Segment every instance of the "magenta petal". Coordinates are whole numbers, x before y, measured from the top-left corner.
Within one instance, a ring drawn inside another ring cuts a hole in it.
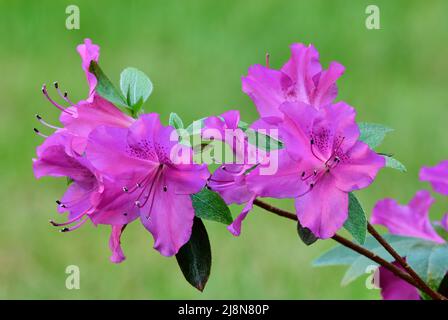
[[[310,229],[316,237],[323,239],[330,238],[342,227],[348,216],[348,194],[338,189],[330,177],[323,177],[314,187],[310,192],[296,199],[295,203],[297,215],[301,225]]]
[[[91,162],[94,167],[105,175],[109,176],[113,179],[115,176],[132,171],[140,170],[140,172],[144,172],[146,168],[149,171],[154,164],[146,160],[133,157],[128,153],[129,147],[127,140],[128,134],[128,130],[124,128],[117,128],[101,126],[93,131],[89,136],[86,152],[87,159]]]
[[[145,227],[152,235],[154,239],[154,248],[160,252],[163,256],[174,256],[178,251],[190,238],[193,224],[194,212],[190,195],[177,195],[169,189],[163,192],[163,187],[159,185],[155,185],[154,196],[141,210],[140,217],[142,222]]]
[[[409,205],[400,205],[393,199],[384,199],[376,203],[371,218],[371,223],[376,224],[380,224],[388,228],[390,233],[403,236],[415,237],[425,239],[439,243],[444,243],[444,241],[436,232],[432,226],[429,217],[429,210],[434,201],[429,192],[425,190],[422,190],[417,192],[413,199],[410,201]]]
[[[385,166],[385,159],[370,149],[367,144],[358,141],[353,148],[350,149],[347,153],[348,159],[347,161],[343,161],[334,169],[331,172],[335,180],[337,187],[344,191],[349,192],[365,188],[372,183],[380,169]]]
[[[279,151],[270,153],[270,162],[266,165],[261,165],[255,169],[248,175],[246,179],[249,190],[253,193],[262,197],[285,198],[293,198],[305,192],[308,187],[306,185],[302,180],[300,174],[300,163],[292,159],[284,149]],[[267,170],[267,167],[272,168],[272,173],[268,174],[270,170]],[[262,170],[268,171],[264,175]]]
[[[338,92],[336,84],[337,79],[342,76],[346,68],[340,64],[336,62],[332,62],[327,70],[322,71],[318,83],[316,90],[314,94],[312,105],[317,108],[319,108],[326,105],[331,104],[336,97]]]
[[[257,196],[252,196],[252,198],[248,201],[243,209],[236,219],[226,228],[235,236],[239,236],[241,232],[241,228],[242,222],[246,217],[248,213],[252,210],[253,206],[253,203],[256,197]]]
[[[228,204],[239,204],[246,203],[252,197],[252,193],[248,190],[244,173],[251,167],[247,165],[231,164],[226,164],[216,169],[208,182],[208,187],[212,190],[220,194],[224,201]]]
[[[311,96],[313,93],[315,85],[313,78],[322,70],[319,61],[319,55],[316,49],[312,45],[306,46],[300,43],[291,45],[291,59],[282,67],[281,71],[283,72],[291,78],[293,85],[293,93],[296,101],[299,101],[311,105]]]
[[[310,153],[310,142],[309,131],[312,127],[314,119],[319,115],[318,111],[305,103],[297,102],[295,103],[285,103],[280,106],[280,110],[284,115],[284,120],[279,127],[280,131],[279,133],[285,145],[286,149],[292,158],[298,161],[304,157],[310,158],[314,157]]]
[[[125,227],[125,225],[113,225],[111,235],[109,241],[109,245],[110,249],[112,252],[112,256],[110,257],[110,261],[114,263],[120,263],[125,260],[125,257],[121,247],[121,236],[123,231]]]
[[[379,268],[379,281],[381,290],[381,294],[384,300],[420,300],[419,291],[413,286],[407,282],[396,276],[392,272],[381,266]],[[402,268],[398,263],[394,262],[395,266]]]
[[[189,165],[179,165],[167,168],[164,174],[166,178],[170,183],[170,187],[174,187],[174,193],[179,194],[193,194],[201,191],[210,175],[210,174],[206,165],[200,165],[193,164]]]
[[[89,39],[85,39],[83,44],[77,46],[77,50],[81,57],[82,61],[82,67],[86,75],[89,87],[89,101],[93,100],[93,95],[97,82],[97,80],[94,74],[90,73],[89,68],[91,61],[98,62],[100,49],[98,45],[92,44],[92,41]]]
[[[285,100],[282,83],[288,80],[280,71],[270,69],[260,65],[252,65],[248,71],[248,75],[242,78],[242,89],[253,101],[261,118],[270,117],[281,118],[282,114],[278,110],[278,108]]]
[[[78,153],[84,153],[88,135],[97,127],[103,125],[126,128],[130,126],[135,120],[125,114],[111,103],[98,95],[94,94],[91,102],[83,101],[74,106],[69,108],[71,113],[61,113],[60,120],[68,131],[76,137],[76,149]]]
[[[420,180],[430,182],[435,191],[439,193],[444,195],[448,195],[448,160],[444,160],[437,165],[433,167],[423,167],[420,171]]]

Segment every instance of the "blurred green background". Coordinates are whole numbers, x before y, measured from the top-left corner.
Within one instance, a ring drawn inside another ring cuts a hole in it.
[[[183,278],[174,259],[164,258],[152,249],[152,238],[138,222],[129,226],[122,240],[127,260],[118,266],[109,262],[108,227],[85,226],[73,233],[61,234],[49,225],[48,219],[57,217],[54,201],[63,193],[66,181],[54,179],[35,180],[31,168],[31,159],[41,139],[33,134],[32,128],[37,125],[33,114],[39,113],[55,124],[58,112],[42,97],[40,85],[58,80],[75,100],[86,98],[87,86],[75,47],[88,36],[101,46],[100,65],[116,84],[122,69],[128,66],[137,67],[149,75],[155,85],[154,92],[145,106],[146,110],[160,112],[165,119],[175,110],[186,122],[233,108],[240,109],[244,120],[249,122],[256,118],[256,111],[249,98],[241,92],[240,78],[251,64],[264,62],[265,53],[270,52],[272,67],[279,67],[289,58],[289,45],[294,42],[313,43],[320,52],[324,67],[333,59],[346,65],[346,73],[339,82],[339,98],[358,108],[358,120],[386,124],[396,129],[381,147],[381,151],[394,153],[408,168],[407,175],[388,169],[382,171],[374,185],[358,194],[368,213],[377,200],[389,196],[406,203],[417,189],[429,187],[418,181],[418,170],[423,165],[433,165],[448,157],[447,121],[448,117],[448,1],[374,1],[381,11],[381,30],[367,30],[365,8],[373,1],[250,1],[1,1],[0,6],[0,95],[1,99],[0,132],[0,298],[115,299],[213,298],[274,299],[378,299],[379,291],[365,288],[365,277],[346,287],[339,286],[345,268],[312,268],[311,261],[334,244],[331,240],[319,242],[310,247],[304,246],[297,237],[294,224],[256,209],[245,222],[242,237],[234,238],[221,224],[206,222],[213,250],[213,269],[208,285],[202,294],[193,289]],[[74,264],[81,269],[81,290],[65,289],[65,267]],[[70,4],[79,5],[81,15],[81,30],[67,30],[65,8]],[[438,201],[431,212],[433,218],[439,218],[448,208],[448,200],[437,196]],[[282,201],[282,207],[292,209],[291,201]]]

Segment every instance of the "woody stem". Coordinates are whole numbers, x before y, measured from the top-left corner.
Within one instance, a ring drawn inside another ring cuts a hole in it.
[[[344,246],[366,257],[384,267],[398,277],[426,293],[434,300],[447,300],[444,296],[431,289],[426,285],[420,277],[420,281],[413,277],[409,271],[416,273],[408,266],[408,268],[404,267],[407,272],[405,272],[401,269],[377,255],[373,252],[337,234],[335,234],[332,239]],[[291,220],[298,221],[297,216],[293,213],[284,210],[271,205],[258,199],[254,199],[254,205],[255,205],[277,215]],[[385,246],[385,244],[391,249],[392,249],[399,258],[404,261],[379,234],[369,225],[372,228],[368,228],[370,233],[372,233],[370,229],[374,230],[375,235],[373,235],[381,245]],[[399,261],[389,250],[387,251],[398,261]],[[376,236],[376,235],[381,238],[381,242]]]

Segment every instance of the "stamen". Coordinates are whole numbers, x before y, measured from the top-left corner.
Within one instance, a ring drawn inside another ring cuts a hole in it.
[[[86,218],[74,226],[72,227],[64,227],[64,228],[59,231],[61,232],[70,232],[75,230],[82,226],[83,224],[89,220],[89,218]]]
[[[51,104],[52,104],[61,111],[66,113],[70,115],[73,115],[73,113],[68,111],[63,107],[58,104],[52,99],[50,97],[47,91],[45,83],[42,87],[42,91],[44,95]]]
[[[48,136],[41,133],[38,129],[34,128],[33,127],[34,132],[38,135],[44,138],[48,138]]]
[[[314,147],[313,149],[314,143],[314,139],[311,139],[310,142],[310,148],[311,152],[315,158],[323,162],[325,161],[323,160],[319,157],[318,157],[314,151]]]
[[[38,114],[36,114],[36,117],[39,122],[48,127],[56,130],[61,129],[61,128],[50,124],[43,120],[41,116]]]
[[[63,95],[59,87],[58,82],[54,82],[54,86],[58,93],[61,98],[72,106],[74,105],[70,100],[69,98],[68,100],[68,93],[66,92],[65,91]]]
[[[69,225],[77,221],[83,217],[83,216],[87,214],[88,211],[92,209],[92,207],[90,207],[90,208],[83,212],[77,216],[63,223],[57,223],[54,221],[53,220],[49,220],[50,224],[52,224],[54,226],[64,226]]]

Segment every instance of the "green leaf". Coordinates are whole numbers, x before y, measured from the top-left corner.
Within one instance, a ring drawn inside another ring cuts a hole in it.
[[[97,63],[98,62],[92,61],[89,67],[89,71],[94,74],[97,80],[96,92],[102,97],[116,105],[121,106],[128,106],[124,98],[118,90],[114,86],[107,76],[104,73]]]
[[[207,188],[203,188],[200,192],[192,195],[191,196],[192,201],[196,216],[205,219],[222,223],[229,225],[232,221],[232,217],[229,209],[227,205],[218,193],[212,191]]]
[[[186,129],[187,132],[191,135],[200,134],[201,132],[201,130],[204,126],[204,122],[206,118],[206,117],[199,119],[192,122]]]
[[[176,129],[183,129],[184,127],[184,125],[182,119],[175,113],[170,113],[169,121],[169,125],[175,128]]]
[[[245,131],[248,138],[248,142],[253,145],[262,150],[269,151],[281,149],[284,147],[283,143],[279,140],[273,138],[268,135],[262,133],[249,128]]]
[[[365,213],[361,205],[358,200],[353,193],[349,193],[349,207],[348,218],[345,222],[344,227],[353,237],[359,244],[364,244],[366,238],[367,230],[367,221]]]
[[[434,289],[438,289],[443,279],[448,271],[448,244],[441,245],[434,243],[423,243],[413,247],[406,258],[409,264],[420,276],[430,286]]]
[[[407,171],[406,167],[399,161],[396,159],[390,156],[384,155],[384,157],[386,160],[386,167],[387,167],[398,170],[398,171],[405,172]]]
[[[242,130],[243,131],[245,131],[249,129],[249,124],[245,122],[240,120],[238,124],[238,128]]]
[[[185,245],[181,247],[179,251],[176,255],[176,259],[185,278],[190,284],[202,292],[209,278],[211,267],[211,260],[212,262],[210,243],[206,229],[201,219],[195,217],[194,219],[191,237]]]
[[[316,242],[318,239],[312,232],[309,228],[305,227],[303,227],[298,221],[297,226],[297,231],[300,238],[304,243],[308,246]]]
[[[361,133],[359,139],[369,145],[369,147],[373,149],[379,146],[383,141],[387,133],[388,133],[394,130],[383,125],[371,123],[359,123],[358,125]]]
[[[139,70],[138,69],[129,67],[123,70],[120,76],[120,87],[123,94],[126,98],[127,104],[136,112],[138,112],[142,105],[148,98],[152,92],[153,88],[153,84],[146,74]]]

